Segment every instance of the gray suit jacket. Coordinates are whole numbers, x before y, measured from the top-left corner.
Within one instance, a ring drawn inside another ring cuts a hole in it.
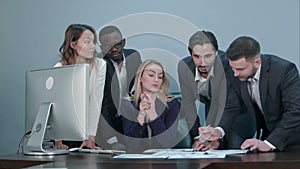
[[[259,88],[264,118],[267,127],[271,132],[269,136],[265,139],[268,141],[281,151],[293,147],[300,147],[300,82],[299,73],[296,67],[293,63],[272,55],[261,55],[262,63]],[[225,134],[229,132],[231,128],[232,122],[235,116],[243,112],[249,112],[254,118],[255,110],[251,101],[247,86],[247,82],[243,82],[233,76],[231,71],[228,83],[229,84],[228,91],[228,96],[223,116],[220,122],[220,126],[225,130]]]
[[[219,57],[216,57],[214,64],[214,77],[209,77],[209,91],[210,99],[204,96],[200,96],[197,92],[197,84],[195,81],[195,72],[196,68],[191,56],[189,56],[180,61],[178,65],[178,74],[180,85],[182,97],[181,104],[181,116],[185,117],[187,121],[189,129],[191,127],[190,133],[192,137],[198,136],[199,119],[197,113],[195,102],[197,100],[199,100],[205,104],[206,113],[207,117],[206,119],[206,123],[216,127],[222,115],[224,109],[226,96],[226,81],[225,72],[229,66],[224,52],[218,50]]]

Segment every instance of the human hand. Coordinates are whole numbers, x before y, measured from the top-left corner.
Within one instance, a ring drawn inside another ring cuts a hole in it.
[[[142,126],[144,124],[146,115],[146,110],[148,110],[149,109],[151,105],[149,103],[145,93],[142,93],[140,97],[141,97],[141,102],[139,104],[139,112],[137,118],[138,123]]]
[[[195,140],[193,146],[192,144],[192,148],[195,150],[193,151],[205,151],[209,149],[217,149],[220,145],[220,140],[210,141],[201,141],[198,139],[199,140]]]
[[[151,95],[151,96],[147,93],[145,92],[141,94],[141,100],[140,107],[140,111],[144,111],[145,113],[146,120],[149,122],[150,121],[152,121],[157,118],[157,114],[155,108],[155,103],[156,95]]]
[[[145,111],[150,109],[151,107],[151,102],[150,102],[148,94],[144,92],[145,93],[141,93],[141,97],[140,95],[141,101],[139,105],[140,111]]]
[[[265,142],[257,139],[248,139],[246,140],[245,140],[241,146],[241,149],[245,150],[246,149],[250,148],[250,151],[256,150],[256,149],[261,152],[269,152],[273,149],[272,148],[268,146]]]
[[[54,148],[56,149],[63,150],[67,150],[69,147],[67,145],[63,144],[61,140],[57,140],[59,141],[54,141]]]
[[[195,137],[195,141],[192,147],[196,151],[205,151],[209,149],[217,149],[220,145],[220,139],[222,135],[222,134],[219,130],[209,126],[204,126],[206,127],[200,127],[198,128],[199,136]]]
[[[90,149],[94,149],[99,150],[104,148],[98,146],[97,147],[95,143],[94,139],[95,141],[95,136],[90,135],[88,140],[82,142],[81,146],[79,147],[81,148],[86,147]]]
[[[218,140],[222,137],[222,133],[217,129],[209,126],[205,126],[203,127],[199,127],[198,130],[199,136],[202,136],[199,139],[203,141],[214,141]]]

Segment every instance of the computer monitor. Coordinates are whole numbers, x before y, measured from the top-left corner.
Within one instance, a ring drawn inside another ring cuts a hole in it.
[[[88,122],[88,118],[89,68],[89,64],[77,64],[73,65],[28,71],[26,73],[26,109],[25,130],[26,132],[31,131],[30,137],[28,140],[26,148],[29,149],[23,153],[30,155],[52,155],[69,153],[65,150],[45,150],[42,145],[44,140],[67,140],[82,141],[88,138],[87,130]]]

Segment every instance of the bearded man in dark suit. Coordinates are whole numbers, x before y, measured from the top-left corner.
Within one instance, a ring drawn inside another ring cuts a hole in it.
[[[245,112],[251,114],[256,123],[253,124],[256,129],[256,134],[251,138],[246,139],[241,145],[241,149],[257,150],[261,152],[280,151],[287,151],[296,148],[300,148],[300,82],[299,73],[295,64],[288,61],[277,56],[265,54],[260,54],[260,45],[254,38],[243,36],[234,40],[230,45],[226,52],[232,71],[229,78],[228,96],[223,116],[219,124],[219,128],[205,127],[199,128],[199,133],[202,134],[202,139],[213,141],[220,139],[230,131],[232,127],[232,121],[236,115]],[[207,144],[203,143],[198,150],[204,150],[210,148],[217,148],[218,145]]]

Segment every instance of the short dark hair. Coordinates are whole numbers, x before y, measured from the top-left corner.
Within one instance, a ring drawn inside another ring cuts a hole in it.
[[[108,26],[106,26],[100,30],[99,35],[99,42],[101,39],[101,37],[107,34],[115,32],[119,33],[122,38],[122,34],[120,30],[116,26],[110,25]]]
[[[216,38],[213,33],[209,31],[204,31],[204,30],[202,31],[198,31],[191,36],[189,40],[189,45],[188,49],[191,55],[192,55],[192,50],[194,46],[198,44],[201,45],[208,43],[211,43],[213,46],[216,52],[217,50],[218,52],[218,43]]]
[[[260,46],[258,42],[254,39],[250,37],[246,36],[241,36],[236,39],[231,43],[226,52],[226,55],[228,59],[234,61],[243,58],[244,56],[246,60],[247,60],[254,57],[255,56],[260,53]]]

